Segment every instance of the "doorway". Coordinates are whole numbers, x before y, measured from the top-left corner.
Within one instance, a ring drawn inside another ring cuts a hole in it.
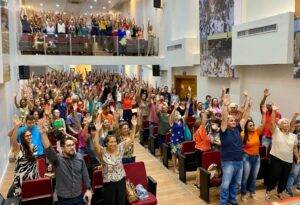
[[[180,99],[185,99],[186,96],[188,92],[188,87],[192,88],[191,89],[191,96],[193,100],[197,95],[197,76],[192,75],[192,76],[179,75],[175,75],[174,77],[176,93],[177,93]]]

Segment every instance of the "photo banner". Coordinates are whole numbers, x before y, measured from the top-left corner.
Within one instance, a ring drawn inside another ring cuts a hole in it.
[[[231,52],[232,46],[231,35],[232,27],[234,24],[234,0],[199,0],[200,18],[200,29],[200,67],[201,71],[200,72],[202,76],[211,77],[234,77],[234,68],[231,64]]]

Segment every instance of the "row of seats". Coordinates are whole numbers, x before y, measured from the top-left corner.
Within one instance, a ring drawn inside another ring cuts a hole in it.
[[[24,33],[20,38],[19,44],[19,48],[22,54],[27,54],[31,55],[34,54],[43,54],[47,55],[51,54],[60,55],[94,55],[99,51],[94,47],[99,46],[99,49],[105,50],[113,55],[117,55],[121,50],[121,46],[118,42],[118,37],[94,37],[72,36],[70,39],[70,35],[61,35],[51,36],[45,35],[45,38],[40,39],[35,41],[33,35]],[[128,39],[126,42],[126,55],[146,55],[148,43],[149,42],[143,39]]]
[[[210,151],[204,152],[199,156],[196,152],[195,145],[195,141],[186,141],[182,143],[182,147],[181,152],[178,157],[179,167],[179,178],[182,182],[186,183],[186,172],[196,171],[200,166],[199,172],[201,185],[200,186],[200,198],[209,203],[210,199],[209,188],[212,187],[218,187],[221,183],[221,175],[217,178],[211,178],[208,169],[210,165],[215,164],[221,169],[221,156],[220,151]],[[143,124],[142,131],[140,137],[140,142],[143,146],[148,145],[149,152],[155,156],[155,149],[158,149],[157,138],[157,126],[152,127],[151,135],[150,132],[149,122],[145,121]],[[268,153],[265,147],[261,146],[259,149],[261,160],[261,164],[257,179],[263,179],[265,184],[267,179],[269,168],[269,149]],[[162,161],[163,165],[167,168],[169,167],[169,161],[171,158],[170,146],[169,145],[170,141],[171,133],[167,133],[165,136],[164,142],[162,145]],[[195,119],[189,116],[186,120],[188,126],[193,133],[194,130]]]

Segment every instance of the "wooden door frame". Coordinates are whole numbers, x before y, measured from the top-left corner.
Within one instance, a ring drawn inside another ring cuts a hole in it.
[[[195,95],[197,96],[197,75],[174,75],[173,79],[174,85],[173,87],[176,89],[176,80],[179,79],[188,79],[195,80],[196,86],[196,91]],[[179,93],[177,90],[176,93]]]

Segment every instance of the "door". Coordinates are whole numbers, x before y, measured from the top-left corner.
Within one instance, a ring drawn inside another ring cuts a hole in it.
[[[197,97],[197,76],[174,76],[175,78],[175,86],[176,92],[180,98],[181,99],[185,99],[186,96],[188,92],[188,89],[190,86],[191,90],[191,95],[192,99],[196,97]]]

